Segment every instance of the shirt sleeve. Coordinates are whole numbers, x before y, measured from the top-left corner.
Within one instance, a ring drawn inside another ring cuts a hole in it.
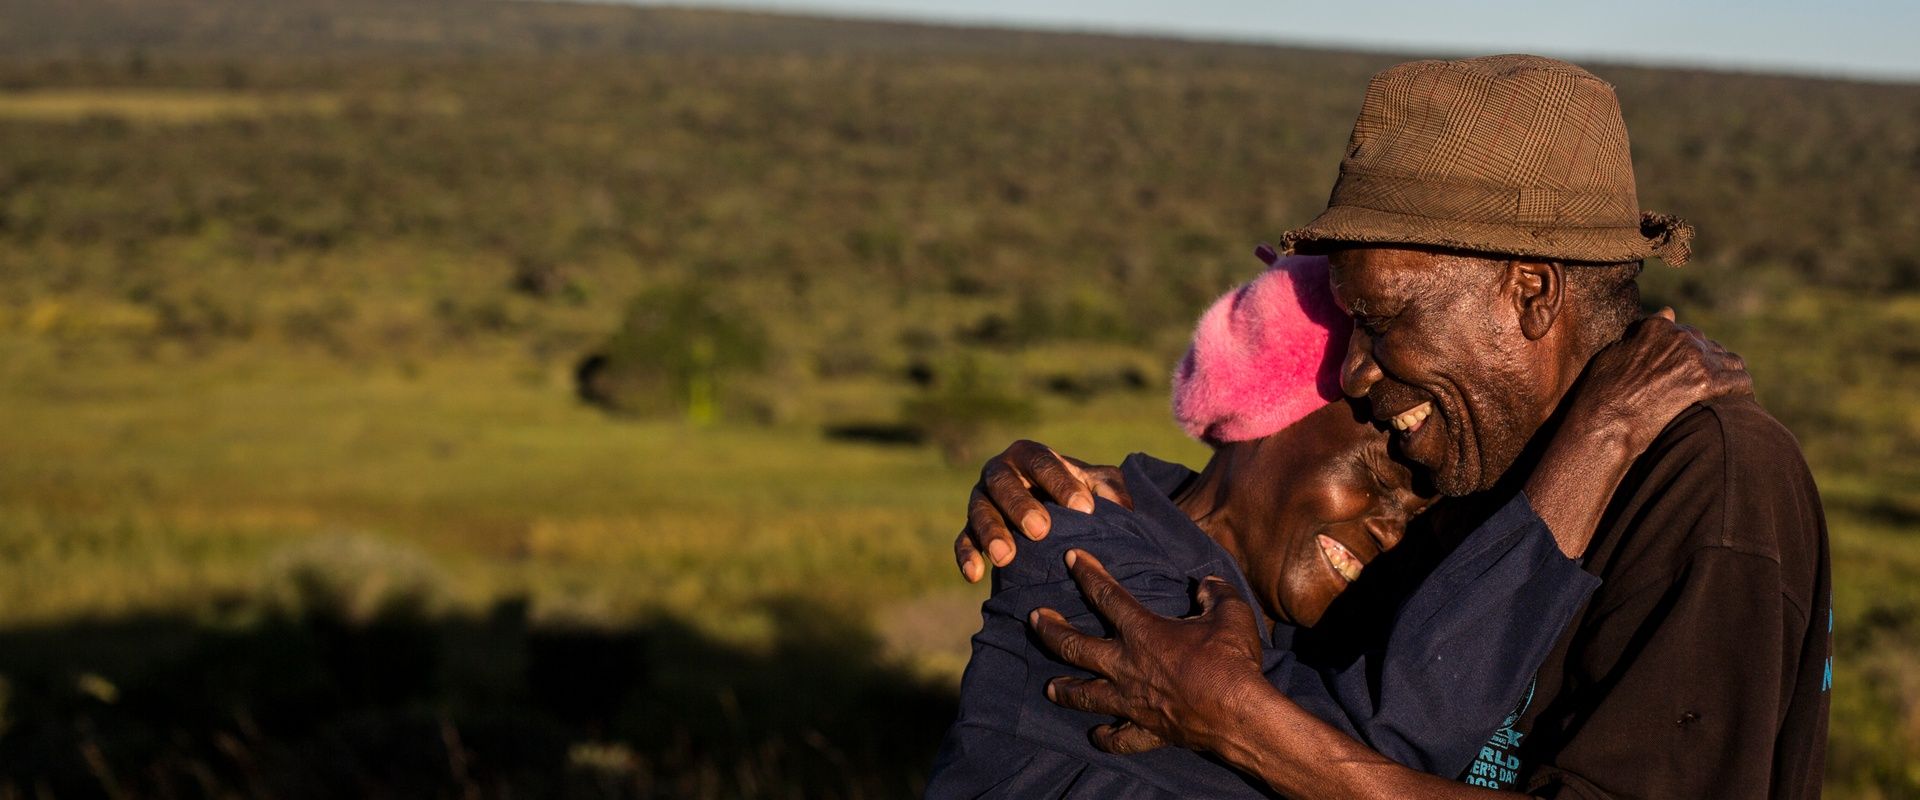
[[[1427,773],[1450,777],[1460,775],[1528,692],[1530,680],[1580,607],[1601,581],[1564,555],[1523,494],[1518,494],[1462,541],[1397,611],[1384,653],[1370,653],[1338,668],[1312,667],[1287,658],[1270,678],[1298,704],[1397,762]]]

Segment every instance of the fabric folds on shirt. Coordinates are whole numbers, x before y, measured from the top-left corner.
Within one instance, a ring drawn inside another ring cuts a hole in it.
[[[1015,561],[997,571],[963,680],[959,714],[936,757],[927,798],[1074,798],[1267,797],[1266,789],[1212,756],[1174,747],[1128,756],[1109,755],[1094,748],[1087,733],[1110,718],[1055,706],[1045,698],[1044,687],[1054,676],[1090,676],[1054,658],[1029,633],[1025,620],[1036,607],[1053,607],[1082,631],[1104,636],[1111,632],[1084,602],[1062,559],[1069,548],[1089,550],[1145,607],[1168,617],[1197,613],[1192,592],[1202,578],[1218,574],[1251,603],[1254,596],[1234,561],[1169,499],[1194,473],[1186,468],[1136,453],[1121,465],[1135,510],[1100,499],[1091,515],[1049,505],[1053,531],[1040,542],[1023,542]],[[1432,571],[1396,614],[1386,652],[1368,652],[1338,667],[1304,665],[1289,647],[1295,629],[1279,624],[1262,654],[1268,680],[1307,710],[1401,764],[1448,777],[1460,775],[1529,689],[1529,681],[1571,617],[1600,582],[1564,556],[1523,495],[1518,495],[1470,534]]]

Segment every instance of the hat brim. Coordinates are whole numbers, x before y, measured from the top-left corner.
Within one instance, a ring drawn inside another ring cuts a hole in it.
[[[1331,206],[1307,225],[1282,234],[1281,246],[1287,253],[1318,254],[1343,244],[1394,244],[1431,246],[1487,253],[1593,263],[1617,263],[1657,257],[1676,267],[1689,260],[1693,226],[1673,216],[1643,212],[1639,227],[1530,228],[1494,223],[1445,220],[1347,205]]]

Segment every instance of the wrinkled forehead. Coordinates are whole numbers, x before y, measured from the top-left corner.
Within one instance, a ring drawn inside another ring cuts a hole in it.
[[[1407,293],[1434,264],[1435,254],[1385,247],[1347,247],[1328,253],[1330,267],[1329,278],[1335,299],[1349,315],[1365,315],[1381,313],[1379,306]]]
[[[1501,257],[1428,248],[1412,248],[1388,246],[1353,246],[1328,251],[1329,278],[1336,302],[1351,316],[1361,316],[1391,313],[1390,307],[1446,287],[1459,288],[1463,285],[1497,275]]]

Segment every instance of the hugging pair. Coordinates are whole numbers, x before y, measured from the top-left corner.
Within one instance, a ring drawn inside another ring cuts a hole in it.
[[[1181,426],[1214,448],[1200,473],[1137,453],[1120,465],[1122,480],[1085,515],[1051,505],[1049,533],[996,571],[963,685],[960,712],[937,759],[927,797],[1264,797],[1266,790],[1212,756],[1164,744],[1144,729],[1072,707],[1062,690],[1096,691],[1092,673],[1072,666],[1099,644],[1076,630],[1111,635],[1106,620],[1143,611],[1174,618],[1222,610],[1191,631],[1193,647],[1220,646],[1217,628],[1254,630],[1259,649],[1245,653],[1273,688],[1332,728],[1411,769],[1474,782],[1473,769],[1501,769],[1497,754],[1475,763],[1528,692],[1530,680],[1574,613],[1601,582],[1578,562],[1597,518],[1555,535],[1535,508],[1596,509],[1666,422],[1693,403],[1750,389],[1744,373],[1716,345],[1664,316],[1650,317],[1597,358],[1558,434],[1572,446],[1554,449],[1536,475],[1578,466],[1590,478],[1541,499],[1515,493],[1490,514],[1466,508],[1417,519],[1437,497],[1398,456],[1388,428],[1417,429],[1423,419],[1375,423],[1361,403],[1341,396],[1338,375],[1352,324],[1331,297],[1325,257],[1280,258],[1262,248],[1271,266],[1256,279],[1221,298],[1201,318],[1189,351],[1174,374],[1173,407]],[[1371,581],[1396,583],[1391,609],[1355,609],[1333,621],[1328,607],[1365,572]],[[1413,522],[1415,545],[1427,558],[1376,574],[1367,568],[1404,541]],[[1597,419],[1629,420],[1635,445],[1625,450],[1590,434]],[[1661,398],[1658,405],[1629,405],[1647,394]],[[1364,630],[1313,631],[1321,623]]]
[[[1648,257],[1684,264],[1694,231],[1681,219],[1638,209],[1628,136],[1612,86],[1578,66],[1534,55],[1398,64],[1371,80],[1325,211],[1281,238],[1289,259],[1211,309],[1177,378],[1176,415],[1216,450],[1202,473],[1136,456],[1121,468],[1086,465],[1029,442],[1014,445],[985,468],[955,553],[969,580],[998,567],[955,722],[928,790],[933,797],[1155,796],[1478,797],[1505,790],[1552,797],[1818,797],[1821,784],[1832,654],[1830,558],[1820,498],[1796,442],[1754,399],[1741,360],[1667,317],[1643,318],[1636,279]]]

